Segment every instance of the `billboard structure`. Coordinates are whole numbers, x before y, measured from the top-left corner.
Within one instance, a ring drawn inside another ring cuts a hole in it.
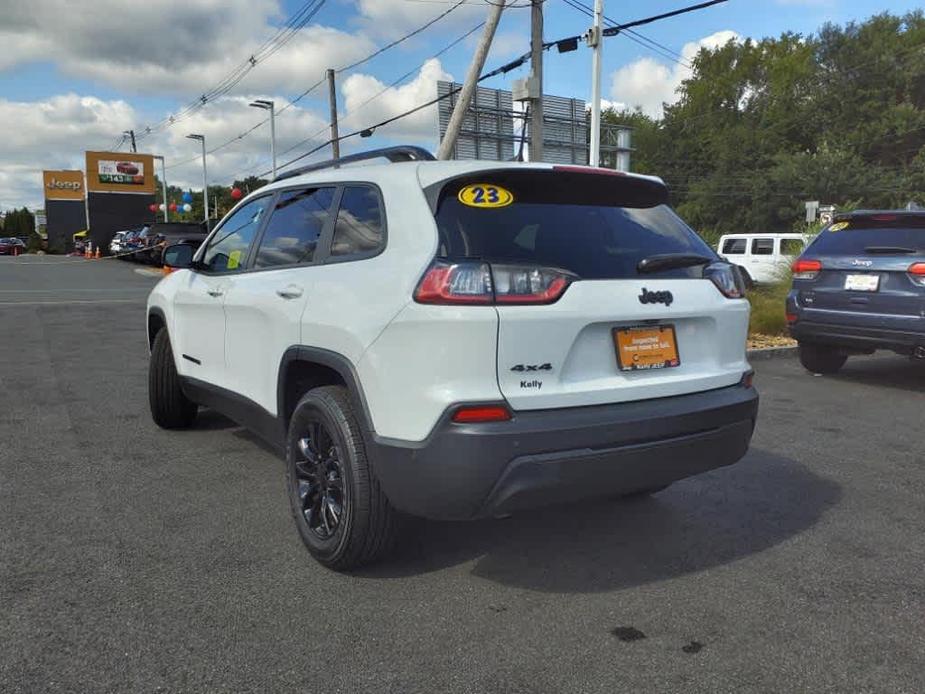
[[[519,110],[515,110],[512,91],[478,87],[463,122],[462,128],[452,153],[453,159],[512,160],[519,151],[522,138],[529,145],[531,132],[523,133],[525,114]],[[588,112],[584,100],[548,95],[543,95],[544,131],[544,162],[563,164],[589,164],[589,135]],[[629,129],[619,126],[603,126],[602,131],[602,163],[623,170],[629,169]],[[456,93],[438,102],[439,137],[442,141],[457,99]],[[460,88],[460,84],[438,81],[436,94],[440,97]]]
[[[120,152],[88,152],[86,154],[86,167],[88,226],[90,239],[94,245],[103,248],[107,247],[115,232],[150,221],[152,217],[149,207],[155,200],[155,186],[154,161],[152,155]]]
[[[45,223],[49,250],[53,252],[64,252],[68,250],[73,234],[87,228],[85,184],[83,172],[78,170],[49,170],[43,172],[43,188],[45,196]]]

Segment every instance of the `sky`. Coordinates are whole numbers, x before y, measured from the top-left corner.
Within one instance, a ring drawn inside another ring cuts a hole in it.
[[[198,143],[186,138],[187,133],[204,133],[208,149],[233,141],[208,157],[209,183],[222,185],[269,168],[269,128],[265,113],[247,105],[255,98],[270,99],[277,104],[277,143],[280,164],[328,140],[327,85],[322,85],[282,111],[295,98],[323,79],[325,69],[347,66],[449,11],[425,30],[367,62],[337,75],[337,96],[341,133],[363,128],[435,98],[437,80],[463,79],[481,31],[471,32],[489,13],[485,0],[424,0],[96,0],[80,3],[63,0],[0,0],[0,209],[42,206],[42,169],[83,168],[85,150],[128,150],[122,132],[136,129],[139,151],[165,156],[168,183],[201,189],[202,169]],[[676,88],[690,72],[685,65],[700,47],[790,33],[811,34],[827,21],[842,24],[887,11],[898,14],[917,9],[918,2],[903,0],[731,0],[727,3],[644,27],[639,32],[670,50],[659,52],[622,36],[604,40],[602,98],[607,103],[641,108],[655,117],[676,98]],[[581,44],[578,51],[563,54],[547,51],[544,66],[544,93],[590,99],[591,51]],[[372,138],[344,142],[344,150],[412,142],[435,150],[438,136],[434,106],[376,131]],[[525,0],[512,0],[504,13],[486,64],[487,71],[529,50],[530,11]],[[591,19],[562,0],[545,0],[545,39],[585,33]],[[605,15],[621,23],[691,5],[693,0],[605,0]],[[272,53],[266,44],[294,15],[321,3],[309,22]],[[186,108],[235,73],[252,55],[260,58],[231,88],[199,109]],[[483,84],[508,90],[513,80],[528,75],[527,65]]]

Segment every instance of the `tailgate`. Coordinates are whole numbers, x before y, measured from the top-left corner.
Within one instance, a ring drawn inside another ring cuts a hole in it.
[[[748,366],[745,357],[749,306],[747,302],[726,300],[709,280],[689,279],[659,280],[651,277],[643,279],[575,281],[557,303],[543,306],[499,306],[498,378],[500,389],[515,410],[539,409],[602,404],[671,396],[719,388],[737,383]],[[631,371],[620,369],[613,330],[624,328],[655,328],[673,326],[679,365]],[[643,288],[650,292],[670,291],[673,299],[668,307],[663,303],[641,303]]]

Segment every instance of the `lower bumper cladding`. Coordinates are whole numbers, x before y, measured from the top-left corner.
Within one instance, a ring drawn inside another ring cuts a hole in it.
[[[706,392],[645,401],[567,409],[514,412],[511,421],[470,424],[453,423],[448,412],[424,442],[404,442],[380,439],[367,443],[380,483],[394,505],[405,512],[435,519],[467,519],[496,515],[523,509],[657,487],[738,461],[747,451],[757,414],[758,394],[745,380],[738,385]]]

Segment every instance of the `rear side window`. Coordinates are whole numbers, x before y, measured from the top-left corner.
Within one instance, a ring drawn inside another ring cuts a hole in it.
[[[774,249],[774,238],[757,238],[752,240],[752,246],[751,251],[752,255],[773,255]]]
[[[382,247],[384,238],[384,227],[380,197],[377,190],[368,186],[348,186],[344,189],[336,219],[330,256],[345,256],[369,254],[374,253]]]
[[[781,245],[781,254],[787,256],[797,256],[803,251],[804,245],[803,241],[799,239],[781,239],[780,243]]]
[[[442,189],[436,213],[439,236],[438,256],[447,259],[478,259],[490,262],[533,265],[567,270],[584,279],[613,279],[638,277],[637,266],[640,260],[657,254],[686,253],[716,257],[715,253],[665,204],[664,188],[658,184],[629,177],[553,171],[501,171],[451,181]],[[659,277],[702,277],[702,267],[665,270]]]
[[[891,249],[899,249],[900,253],[908,252],[925,253],[925,215],[904,215],[898,214],[838,220],[821,232],[813,242],[808,250],[817,255],[862,255],[868,252],[887,252]]]
[[[264,232],[255,261],[256,268],[309,263],[313,262],[321,235],[329,219],[335,190],[332,186],[283,192],[277,200]]]
[[[723,245],[721,253],[725,255],[734,254],[745,254],[747,247],[747,239],[726,239]]]

